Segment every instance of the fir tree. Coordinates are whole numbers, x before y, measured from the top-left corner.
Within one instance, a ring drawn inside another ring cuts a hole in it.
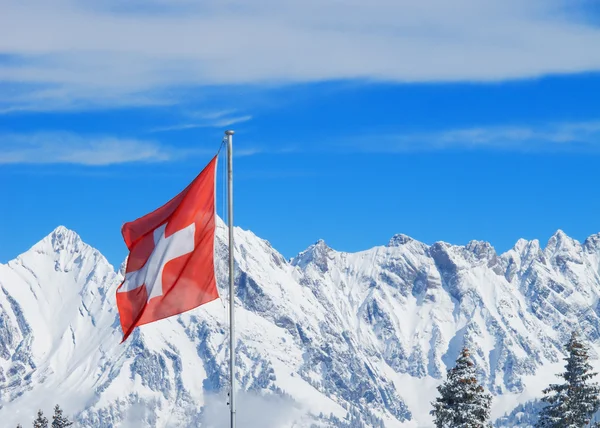
[[[74,424],[65,417],[63,415],[63,410],[58,406],[60,405],[56,405],[54,409],[53,421],[52,422],[51,427],[54,428],[65,428],[70,426]]]
[[[598,373],[592,372],[592,367],[589,363],[588,348],[580,339],[577,333],[573,332],[566,348],[568,355],[565,359],[566,363],[566,371],[558,375],[566,381],[561,384],[552,384],[542,392],[546,395],[541,399],[548,404],[542,409],[536,428],[578,428],[583,427],[590,423],[591,418],[600,407],[600,389],[597,383],[590,381]]]
[[[36,428],[48,428],[48,420],[47,418],[43,416],[43,412],[40,410],[38,410],[37,417],[33,423],[33,427]]]
[[[438,387],[440,395],[433,404],[434,409],[430,412],[434,417],[435,427],[440,428],[483,428],[491,427],[490,420],[491,395],[485,392],[482,386],[477,382],[474,364],[471,359],[468,349],[464,348],[456,362],[455,367],[448,371],[446,381]]]

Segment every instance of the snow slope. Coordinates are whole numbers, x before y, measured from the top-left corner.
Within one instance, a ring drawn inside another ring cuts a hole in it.
[[[435,389],[465,343],[475,357],[482,383],[495,395],[494,416],[499,417],[536,396],[561,368],[562,347],[572,327],[578,327],[593,344],[599,340],[598,297],[600,293],[600,235],[591,236],[582,245],[559,230],[543,249],[537,241],[520,240],[512,250],[499,256],[488,243],[475,241],[460,247],[441,242],[428,246],[403,235],[395,235],[387,245],[354,254],[337,252],[320,240],[289,262],[267,243],[250,232],[236,229],[236,282],[239,380],[242,387],[238,415],[243,427],[355,426],[420,427],[432,426],[428,413]],[[226,416],[228,337],[226,277],[226,230],[220,222],[216,242],[217,270],[222,299],[177,317],[144,326],[122,345],[114,292],[122,278],[98,251],[85,244],[76,233],[61,226],[21,256],[0,267],[0,414],[3,426],[28,425],[37,407],[48,411],[57,402],[84,427],[136,427],[223,426]]]

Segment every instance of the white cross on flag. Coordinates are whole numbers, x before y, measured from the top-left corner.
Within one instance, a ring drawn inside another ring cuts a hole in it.
[[[122,234],[130,253],[127,263],[125,279],[117,290],[117,304],[125,341],[136,327],[190,310],[218,298],[214,269],[215,199],[215,178],[217,158],[216,156],[187,188],[166,204],[153,212],[123,226]]]

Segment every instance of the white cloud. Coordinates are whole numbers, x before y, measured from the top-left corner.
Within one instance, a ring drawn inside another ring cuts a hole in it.
[[[246,122],[252,119],[252,115],[232,115],[233,111],[217,111],[219,112],[203,113],[196,113],[189,115],[193,118],[198,119],[197,121],[189,123],[184,123],[168,126],[155,128],[150,131],[152,132],[163,132],[183,130],[199,128],[206,128],[210,127],[221,128],[227,127],[236,124]]]
[[[600,121],[547,123],[534,126],[503,126],[477,127],[445,130],[430,132],[384,135],[361,137],[337,144],[338,148],[351,149],[358,151],[377,152],[397,152],[441,150],[455,148],[486,148],[526,152],[531,151],[561,151],[600,150]]]
[[[15,164],[74,164],[90,166],[101,166],[131,163],[151,163],[184,161],[190,158],[201,156],[213,156],[219,148],[217,140],[213,147],[199,148],[191,148],[171,146],[157,141],[122,138],[110,136],[88,136],[65,132],[43,132],[28,134],[0,134],[0,165]],[[243,145],[235,148],[234,156],[243,157],[266,153],[263,149]]]
[[[219,120],[216,121],[209,126],[214,127],[220,127],[218,128],[230,126],[235,124],[242,123],[248,121],[252,119],[252,116],[248,115],[243,116],[233,117],[227,118],[223,118]]]
[[[0,63],[0,81],[18,89],[3,98],[0,109],[80,108],[84,106],[158,103],[173,102],[176,97],[167,88],[209,85],[274,84],[348,78],[402,82],[456,81],[488,81],[600,70],[600,29],[586,21],[585,3],[566,0],[430,0],[425,2],[410,0],[237,0],[219,1],[163,0],[123,2],[112,0],[89,2],[70,0],[0,0],[0,53],[5,55]]]
[[[87,137],[69,133],[39,133],[35,134],[14,134],[0,135],[0,164],[75,164],[95,166],[119,164],[135,162],[161,162],[174,160],[182,155],[181,152],[157,142],[97,136]]]

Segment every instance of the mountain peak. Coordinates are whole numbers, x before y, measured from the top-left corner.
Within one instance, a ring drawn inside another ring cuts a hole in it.
[[[395,247],[403,245],[414,241],[414,239],[407,235],[403,234],[395,234],[389,241],[387,246],[390,247]]]
[[[49,239],[52,245],[52,248],[56,251],[63,250],[68,247],[73,246],[78,246],[83,243],[79,235],[74,231],[65,227],[65,226],[60,225],[44,239]]]
[[[575,240],[567,235],[565,232],[559,229],[550,237],[545,250],[552,251],[557,251],[561,249],[570,249],[578,247],[579,243]]]
[[[479,258],[491,258],[496,257],[496,252],[493,246],[489,242],[485,241],[472,240],[467,244],[465,248]]]
[[[529,243],[529,241],[523,238],[519,238],[518,240],[513,247],[514,248],[512,249],[518,253],[522,253]]]
[[[85,244],[79,235],[74,231],[64,226],[60,225],[53,230],[53,231],[32,247],[30,251],[50,255],[55,258],[60,253],[80,253],[85,250],[89,249],[92,250],[92,248]],[[21,257],[28,253],[23,253],[20,257]]]
[[[318,241],[292,259],[291,264],[303,268],[308,264],[313,263],[323,271],[327,271],[327,263],[328,253],[333,250],[327,245],[323,239],[319,239]]]
[[[319,239],[313,246],[323,248],[329,248],[323,239]]]
[[[584,244],[584,248],[589,252],[592,252],[600,248],[600,233],[595,234],[591,235],[585,240]]]

